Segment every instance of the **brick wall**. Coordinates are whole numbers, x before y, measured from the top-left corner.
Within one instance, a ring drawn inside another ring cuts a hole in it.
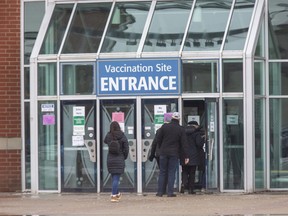
[[[20,0],[1,0],[0,9],[0,72],[1,76],[0,81],[0,192],[11,191],[16,191],[21,189],[21,129],[21,118],[20,95],[20,14]]]
[[[19,191],[21,188],[21,150],[0,150],[0,191],[3,192],[12,192]]]

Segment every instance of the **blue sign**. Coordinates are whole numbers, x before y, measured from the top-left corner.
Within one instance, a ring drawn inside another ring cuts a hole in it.
[[[180,59],[120,59],[114,60],[99,60],[97,66],[97,93],[99,96],[108,95],[163,95],[180,94]]]

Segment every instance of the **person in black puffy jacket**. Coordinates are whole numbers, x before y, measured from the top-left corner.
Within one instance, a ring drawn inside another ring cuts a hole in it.
[[[124,172],[125,166],[125,160],[127,159],[129,151],[129,147],[127,138],[123,132],[121,130],[119,123],[115,121],[112,121],[110,125],[110,130],[106,135],[104,139],[104,144],[105,142],[108,146],[110,145],[112,140],[117,140],[120,144],[120,153],[118,154],[111,154],[108,150],[107,161],[108,172],[111,174],[112,178],[112,189],[111,202],[118,202],[121,197],[121,193],[119,193],[118,188],[119,183],[121,174],[125,173]]]
[[[183,152],[181,154],[180,159],[180,163],[182,168],[181,179],[182,177],[182,182],[180,192],[184,193],[185,188],[188,188],[188,193],[191,194],[195,194],[194,190],[195,176],[197,166],[201,165],[202,160],[202,156],[204,153],[203,147],[205,142],[205,133],[204,129],[200,126],[198,124],[196,121],[190,121],[186,127],[185,126],[185,130],[189,147],[188,151],[189,163],[185,164],[185,156]]]

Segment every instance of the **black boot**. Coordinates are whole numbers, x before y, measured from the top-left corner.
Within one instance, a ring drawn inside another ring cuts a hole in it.
[[[184,193],[185,191],[184,185],[182,184],[180,189],[180,193]]]
[[[188,192],[188,194],[196,194],[196,192],[194,192],[194,190],[190,188]]]

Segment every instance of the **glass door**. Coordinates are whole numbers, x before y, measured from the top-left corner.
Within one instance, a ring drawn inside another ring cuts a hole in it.
[[[214,99],[201,99],[193,100],[189,99],[183,101],[183,126],[186,126],[189,121],[197,121],[199,125],[205,129],[206,133],[206,141],[204,146],[204,150],[205,154],[203,157],[202,163],[198,166],[196,170],[195,185],[195,189],[203,191],[208,190],[219,190],[218,175],[218,158],[218,122],[218,102]]]
[[[136,154],[137,150],[136,143],[136,100],[127,99],[123,99],[119,100],[109,99],[111,100],[100,100],[100,125],[101,141],[100,145],[101,153],[101,183],[102,191],[111,191],[111,176],[108,171],[107,166],[107,161],[108,147],[103,141],[106,135],[110,128],[110,123],[113,121],[118,121],[129,142],[129,154],[127,159],[125,162],[126,165],[125,170],[125,174],[121,175],[119,189],[122,191],[128,191],[135,192],[137,188],[137,165]]]
[[[207,168],[206,177],[206,188],[209,190],[219,190],[219,185],[218,178],[219,180],[218,172],[219,174],[218,165],[218,160],[219,162],[218,154],[219,150],[218,139],[218,104],[215,99],[206,99],[205,102],[205,110],[206,128],[207,136],[205,149],[207,154],[206,155],[206,170]]]
[[[141,106],[142,111],[141,116],[142,114],[142,156],[142,183],[144,192],[150,191],[157,192],[157,187],[159,172],[159,168],[157,163],[155,159],[153,161],[149,161],[148,159],[150,155],[153,140],[156,132],[158,128],[162,126],[165,120],[164,116],[166,113],[170,113],[178,111],[178,99],[143,99],[142,102],[142,108]],[[177,188],[177,186],[174,187]]]
[[[62,191],[96,191],[96,155],[95,112],[95,101],[62,101],[61,104],[61,171],[62,179],[61,181]]]

